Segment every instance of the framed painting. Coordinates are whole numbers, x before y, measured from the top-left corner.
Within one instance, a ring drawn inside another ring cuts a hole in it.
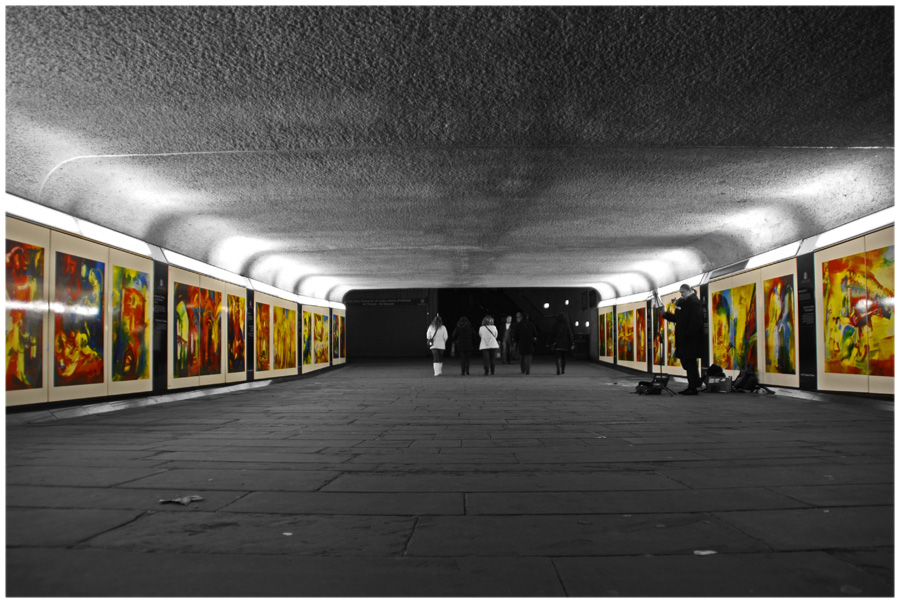
[[[109,305],[107,313],[110,318],[110,324],[107,333],[107,346],[111,351],[111,359],[107,366],[108,394],[114,395],[147,391],[152,391],[153,357],[152,353],[153,331],[153,259],[110,248],[109,253],[110,270],[106,273]]]

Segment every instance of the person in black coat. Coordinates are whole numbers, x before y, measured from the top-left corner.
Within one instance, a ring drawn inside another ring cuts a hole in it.
[[[550,344],[556,355],[557,375],[565,374],[566,360],[566,356],[568,352],[574,350],[574,335],[567,316],[565,313],[560,313],[553,325],[550,338]]]
[[[676,301],[676,313],[662,312],[662,316],[667,320],[675,323],[675,355],[680,361],[687,374],[688,388],[678,393],[686,395],[697,395],[701,383],[698,362],[702,353],[704,333],[702,304],[693,289],[686,284],[681,284],[680,291],[682,298]]]
[[[524,313],[521,320],[516,323],[514,334],[520,356],[520,366],[522,374],[530,374],[532,357],[537,336],[535,326],[529,319],[527,313]]]
[[[463,316],[459,320],[448,342],[452,343],[456,343],[456,347],[460,361],[461,375],[469,375],[470,359],[471,354],[475,347],[477,338],[476,333],[467,317]]]

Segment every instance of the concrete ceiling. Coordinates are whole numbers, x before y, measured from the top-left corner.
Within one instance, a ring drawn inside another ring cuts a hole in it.
[[[883,7],[61,7],[7,7],[7,192],[297,293],[339,300],[347,290],[363,288],[522,286],[597,287],[604,297],[641,291],[713,269],[893,206],[894,8]]]

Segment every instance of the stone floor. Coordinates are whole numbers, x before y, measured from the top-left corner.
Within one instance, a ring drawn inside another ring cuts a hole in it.
[[[6,587],[8,596],[759,596],[892,596],[894,592],[894,406],[839,396],[808,400],[779,395],[727,394],[640,397],[630,393],[637,378],[589,363],[572,363],[564,377],[540,359],[529,377],[501,364],[495,376],[459,376],[455,363],[446,363],[444,376],[434,379],[429,361],[356,363],[313,378],[187,400],[68,419],[27,423],[22,415],[7,423],[7,532]],[[186,505],[159,501],[193,495],[203,498]]]

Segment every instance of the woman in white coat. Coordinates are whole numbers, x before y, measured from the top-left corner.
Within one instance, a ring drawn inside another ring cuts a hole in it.
[[[488,315],[483,319],[482,324],[479,330],[479,335],[481,339],[479,349],[481,350],[484,362],[484,375],[494,375],[495,369],[494,359],[497,351],[500,347],[498,340],[498,331],[496,326],[494,326],[494,321],[492,317]]]
[[[426,336],[433,358],[434,376],[440,376],[442,372],[443,355],[448,337],[447,329],[443,326],[441,316],[437,314],[428,328]]]

